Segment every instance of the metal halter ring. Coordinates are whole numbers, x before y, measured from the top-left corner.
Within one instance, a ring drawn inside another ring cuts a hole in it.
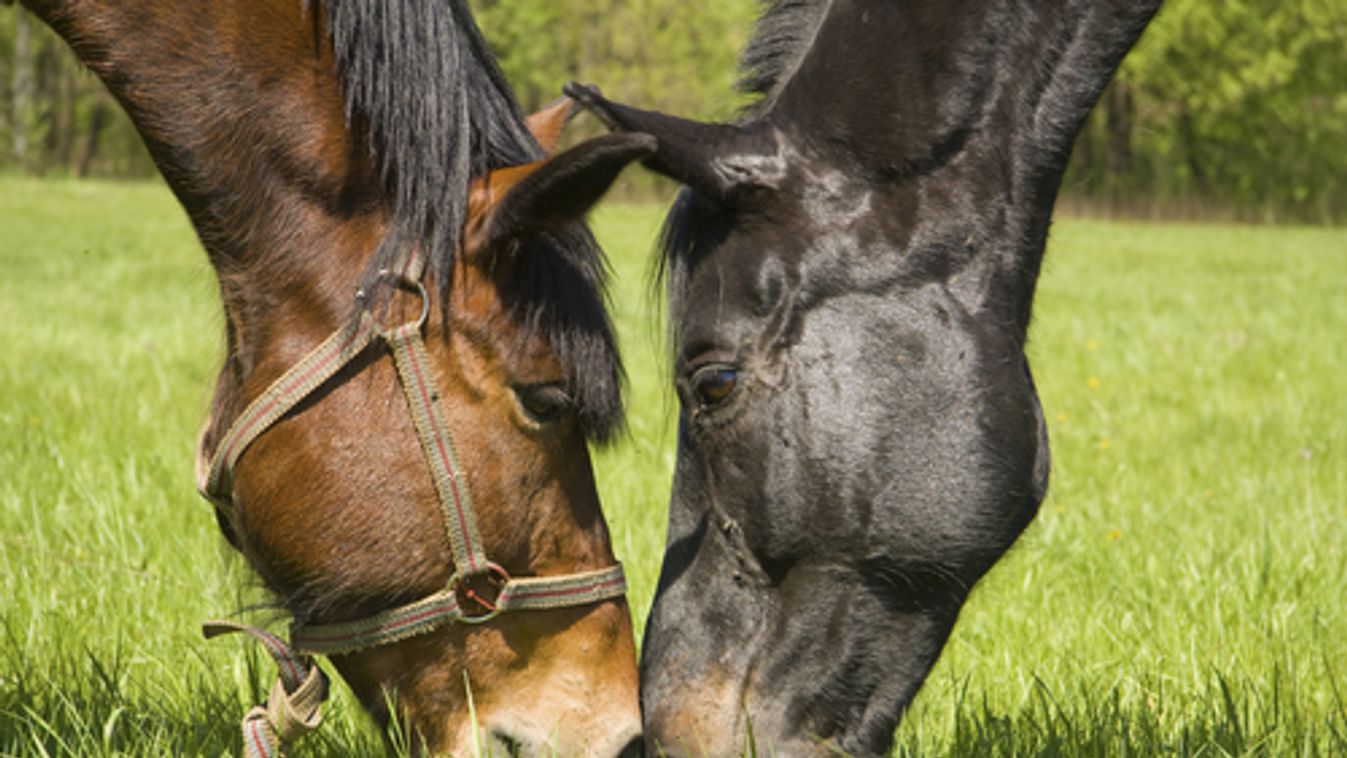
[[[379,280],[391,280],[395,287],[414,289],[421,302],[421,311],[418,318],[413,322],[409,322],[402,326],[411,326],[418,331],[424,327],[428,319],[430,305],[427,291],[423,283],[418,279],[414,279],[400,273],[385,268],[378,271],[377,276]],[[356,291],[356,301],[365,301],[368,295],[363,288]],[[382,324],[376,324],[376,332],[385,335],[391,334],[395,329],[384,329]]]
[[[499,603],[500,598],[511,577],[503,567],[493,562],[488,562],[486,572],[470,576],[455,574],[450,583],[449,588],[457,600],[462,615],[458,621],[468,624],[481,624],[492,620],[504,610]],[[482,609],[484,613],[476,614],[470,613],[469,608]]]

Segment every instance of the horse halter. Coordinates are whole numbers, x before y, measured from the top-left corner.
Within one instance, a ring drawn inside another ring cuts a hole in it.
[[[260,640],[281,668],[282,677],[272,691],[270,711],[255,707],[244,720],[245,748],[250,756],[278,755],[277,744],[316,727],[319,696],[314,696],[312,654],[345,654],[410,638],[452,623],[482,624],[507,611],[541,610],[593,604],[626,594],[626,583],[621,563],[596,571],[541,577],[512,577],[502,566],[487,559],[477,527],[470,494],[439,399],[422,336],[429,312],[429,300],[422,280],[425,263],[418,247],[393,270],[380,271],[380,281],[416,292],[422,304],[418,319],[390,329],[383,328],[367,307],[364,291],[355,295],[362,309],[357,324],[338,330],[268,387],[233,422],[218,446],[198,491],[227,514],[232,513],[233,470],[240,456],[257,438],[377,340],[385,343],[392,353],[399,378],[435,486],[455,569],[447,587],[425,598],[363,619],[324,625],[291,624],[289,645],[265,631],[229,622],[207,622],[204,631],[208,637],[241,630]]]

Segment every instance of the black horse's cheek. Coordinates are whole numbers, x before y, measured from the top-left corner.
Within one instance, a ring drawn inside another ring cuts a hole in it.
[[[820,755],[835,747],[856,755],[881,755],[891,747],[893,726],[912,701],[935,662],[972,587],[1014,541],[1031,518],[1043,491],[1036,464],[1047,453],[1036,398],[1016,342],[964,310],[942,287],[931,285],[873,295],[836,296],[803,313],[789,353],[790,385],[770,388],[752,371],[733,421],[708,433],[683,426],[671,508],[670,537],[657,601],[649,621],[642,665],[642,700],[649,745],[670,754],[727,755],[742,749],[747,735],[755,735],[758,748],[786,755]]]

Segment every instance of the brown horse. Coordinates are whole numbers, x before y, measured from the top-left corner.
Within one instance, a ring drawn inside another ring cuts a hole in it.
[[[619,426],[621,370],[603,300],[602,256],[580,219],[628,162],[650,153],[649,137],[603,137],[547,158],[570,108],[560,105],[525,124],[463,2],[248,0],[186,3],[158,0],[24,0],[23,4],[59,33],[124,106],[189,216],[218,275],[226,319],[227,354],[201,444],[203,485],[219,507],[220,526],[292,617],[299,652],[325,652],[376,719],[399,718],[423,751],[462,753],[481,743],[511,754],[618,755],[640,750],[636,671],[629,615],[588,460],[586,440],[605,440]],[[317,372],[313,349],[332,343],[340,360]],[[394,628],[390,614],[417,612],[416,625]],[[345,645],[352,622],[378,632]],[[285,386],[297,373],[318,377],[299,391]]]

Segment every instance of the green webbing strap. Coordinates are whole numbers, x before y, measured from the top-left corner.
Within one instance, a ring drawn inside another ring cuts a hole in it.
[[[513,578],[507,582],[496,601],[498,612],[517,610],[541,610],[588,604],[625,595],[626,587],[624,572],[621,563],[596,571],[559,576]]]
[[[398,641],[427,632],[460,619],[464,615],[453,592],[443,591],[416,602],[369,617],[349,622],[324,625],[292,625],[291,638],[296,649],[312,654],[339,655]]]
[[[255,439],[364,350],[377,335],[369,318],[363,317],[354,328],[338,330],[273,383],[245,409],[233,423],[219,445],[213,457],[208,476],[200,493],[213,503],[228,505],[232,488],[232,472],[240,456]]]
[[[431,368],[420,333],[420,324],[404,325],[382,335],[393,351],[394,359],[423,451],[430,467],[455,564],[460,574],[474,576],[487,572],[488,564],[476,524],[469,490],[458,474],[462,471],[444,415],[439,403]]]
[[[562,576],[511,578],[505,582],[488,613],[472,617],[465,613],[457,595],[458,575],[451,582],[450,588],[410,604],[356,621],[326,625],[294,625],[290,631],[294,649],[307,654],[339,655],[406,639],[452,623],[482,623],[507,610],[541,610],[589,604],[625,595],[626,589],[624,573],[620,563],[601,570]]]
[[[261,629],[229,621],[207,621],[203,626],[203,633],[208,639],[219,635],[240,632],[248,634],[261,643],[278,665],[279,675],[264,706],[255,706],[243,717],[242,728],[245,755],[249,758],[283,758],[285,746],[318,727],[321,722],[321,706],[328,696],[328,681],[321,669],[307,656],[299,654],[280,639]]]

